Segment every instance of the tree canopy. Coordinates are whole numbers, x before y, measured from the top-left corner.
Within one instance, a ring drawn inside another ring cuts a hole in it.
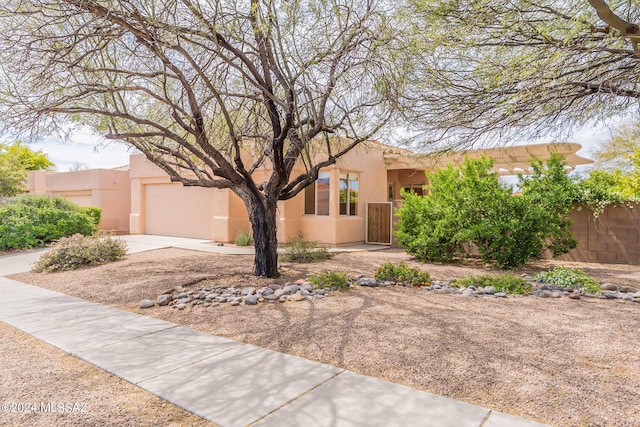
[[[24,190],[26,175],[28,171],[53,169],[54,165],[42,151],[34,151],[20,141],[17,141],[9,144],[4,144],[0,143],[0,197],[14,196]]]
[[[90,126],[108,139],[122,140],[136,147],[175,181],[187,185],[230,189],[243,200],[249,212],[256,250],[255,275],[277,276],[276,231],[276,202],[293,197],[317,179],[319,169],[332,164],[353,147],[374,135],[402,109],[400,93],[411,61],[395,6],[385,1],[355,0],[268,1],[172,0],[106,1],[90,0],[6,0],[0,7],[0,107],[7,128],[37,131],[65,130],[70,120]],[[293,173],[295,164],[303,164],[303,173]]]
[[[417,89],[406,94],[417,104],[431,106],[427,114],[413,115],[414,131],[423,133],[427,140],[443,140],[449,144],[474,142],[483,137],[508,140],[549,135],[566,136],[575,126],[626,114],[631,110],[637,116],[640,93],[639,53],[637,44],[639,31],[634,21],[640,20],[640,3],[633,1],[612,3],[612,8],[603,0],[515,0],[500,2],[485,0],[413,0],[413,25],[427,24],[422,34],[423,58],[414,75]]]

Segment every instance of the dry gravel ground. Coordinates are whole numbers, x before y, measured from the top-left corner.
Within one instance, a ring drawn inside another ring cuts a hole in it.
[[[335,292],[323,300],[242,306],[190,307],[183,312],[162,306],[141,310],[136,307],[142,298],[153,298],[168,289],[202,279],[197,285],[224,284],[240,286],[285,283],[324,269],[371,275],[383,261],[406,262],[430,272],[433,278],[443,280],[487,272],[482,266],[419,264],[399,250],[342,254],[327,262],[302,265],[286,263],[282,265],[283,276],[277,280],[251,277],[252,257],[219,255],[175,249],[165,249],[128,256],[125,261],[86,270],[49,274],[27,273],[11,276],[17,280],[181,324],[192,328],[336,366],[545,423],[561,426],[640,426],[640,304],[620,301],[522,298],[494,299],[443,295],[417,288],[357,288],[344,292]],[[563,263],[568,266],[579,266],[599,280],[640,287],[640,267],[630,266]],[[66,384],[43,382],[44,389],[55,396],[67,388],[76,389],[87,387],[97,396],[101,395],[100,383],[91,380],[95,374],[82,375],[80,371]],[[522,270],[530,273],[559,263],[543,260]],[[121,404],[118,396],[105,391],[101,399],[115,408]],[[137,419],[145,422],[156,414],[153,410],[138,411]],[[32,396],[42,400],[45,390]],[[25,391],[34,379],[28,375]]]

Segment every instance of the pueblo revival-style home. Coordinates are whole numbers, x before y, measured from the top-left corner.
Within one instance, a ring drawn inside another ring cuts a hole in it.
[[[458,163],[465,157],[487,156],[493,159],[496,172],[505,175],[527,172],[532,158],[546,159],[553,151],[563,155],[570,167],[592,162],[575,154],[582,146],[574,143],[559,143],[464,151],[437,155],[418,155],[408,150],[392,147],[376,142],[365,142],[340,159],[335,165],[322,169],[316,182],[290,200],[279,202],[278,240],[285,241],[302,231],[306,239],[316,241],[323,245],[336,246],[364,243],[392,244],[392,208],[401,198],[401,189],[421,193],[426,182],[425,171],[440,168],[449,163]],[[224,243],[233,242],[239,231],[251,229],[246,210],[241,200],[229,190],[193,187],[184,187],[178,183],[171,183],[168,176],[159,168],[147,161],[143,154],[131,155],[129,166],[115,169],[98,169],[69,172],[34,172],[29,175],[28,191],[32,193],[62,196],[82,206],[95,206],[103,209],[100,229],[122,234],[145,234],[200,238]]]

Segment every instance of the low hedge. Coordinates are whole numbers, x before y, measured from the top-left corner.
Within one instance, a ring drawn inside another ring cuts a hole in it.
[[[101,215],[101,209],[93,207],[81,207],[61,197],[53,197],[29,195],[24,195],[6,199],[0,204],[0,250],[15,249],[24,249],[44,246],[53,241],[76,234],[89,235],[97,233]]]

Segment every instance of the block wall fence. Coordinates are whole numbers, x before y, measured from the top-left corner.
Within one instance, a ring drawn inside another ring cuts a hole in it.
[[[584,206],[581,210],[574,209],[571,214],[573,222],[570,229],[579,245],[567,254],[557,257],[562,260],[588,262],[609,263],[640,265],[640,203],[634,203],[629,205],[609,206],[595,219],[592,210]]]

